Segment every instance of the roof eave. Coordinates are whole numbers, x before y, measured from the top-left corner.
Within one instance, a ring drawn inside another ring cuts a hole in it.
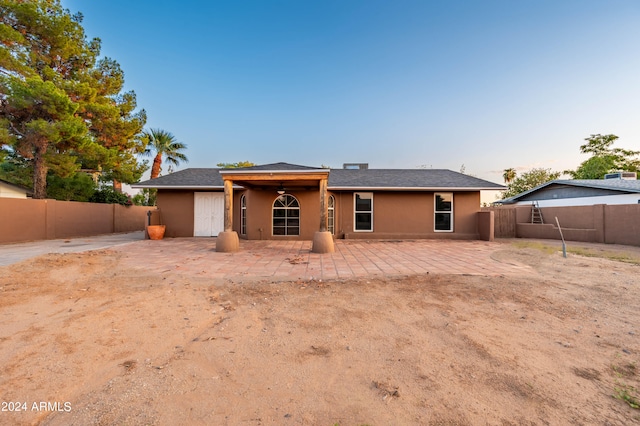
[[[148,185],[132,184],[131,187],[135,189],[218,189],[223,190],[224,186],[197,185]]]
[[[329,185],[327,189],[337,191],[341,190],[348,191],[361,191],[365,190],[372,191],[441,191],[469,191],[492,190],[503,190],[507,188],[483,187],[399,187],[359,186],[333,186]]]

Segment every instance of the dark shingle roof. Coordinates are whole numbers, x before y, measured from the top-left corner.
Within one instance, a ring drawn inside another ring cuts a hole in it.
[[[505,188],[501,185],[471,176],[445,169],[357,169],[353,170],[341,169],[332,169],[329,175],[329,189],[350,188],[371,188],[390,189],[395,188],[412,189],[474,189],[492,189],[499,190]]]
[[[328,187],[334,190],[370,189],[391,190],[395,189],[412,190],[430,190],[447,189],[470,190],[495,190],[506,189],[501,185],[471,176],[445,169],[357,169],[353,170],[341,169],[330,169]],[[133,187],[144,188],[206,189],[223,188],[223,181],[219,173],[221,169],[207,168],[193,168],[179,171],[153,180],[149,180],[133,185]],[[318,170],[318,168],[281,163],[275,163],[247,168],[228,170],[254,170],[258,171],[269,170]]]
[[[132,185],[135,188],[164,188],[168,189],[173,188],[177,189],[198,188],[206,189],[219,188],[223,188],[224,184],[218,168],[188,168],[158,178],[145,181]]]
[[[634,193],[636,192],[640,192],[640,180],[614,179],[594,179],[588,180],[584,180],[556,180],[555,183],[568,185],[590,187],[594,188],[614,190]]]

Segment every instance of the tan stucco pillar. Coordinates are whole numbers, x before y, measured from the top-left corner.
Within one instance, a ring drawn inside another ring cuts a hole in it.
[[[312,252],[317,253],[333,253],[335,250],[332,234],[327,230],[328,214],[328,196],[327,191],[328,181],[327,177],[320,180],[319,188],[320,196],[320,224],[319,231],[314,234],[312,248]]]
[[[237,232],[233,231],[233,181],[230,179],[224,179],[224,231],[219,233],[216,242],[216,252],[236,252],[239,248],[239,238]]]

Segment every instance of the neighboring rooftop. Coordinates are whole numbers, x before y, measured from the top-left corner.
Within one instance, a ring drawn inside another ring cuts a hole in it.
[[[368,169],[368,163],[344,163],[343,165],[343,169],[347,169],[351,170],[356,169]]]
[[[499,204],[511,204],[520,201],[528,201],[527,198],[531,197],[536,193],[542,192],[553,187],[564,187],[587,188],[603,191],[598,195],[615,194],[640,193],[640,180],[616,179],[585,179],[583,180],[556,180],[550,181],[529,190],[508,198],[498,201]]]
[[[0,179],[0,183],[1,183],[7,187],[11,188],[24,193],[29,196],[32,196],[33,194],[31,189],[23,186],[12,183],[3,179]]]

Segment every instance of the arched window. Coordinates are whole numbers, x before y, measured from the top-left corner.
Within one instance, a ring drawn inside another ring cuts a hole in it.
[[[328,209],[327,224],[328,230],[331,234],[335,234],[335,199],[333,195],[330,195],[328,199]]]
[[[246,196],[243,194],[240,201],[241,209],[240,223],[241,231],[240,233],[245,236],[247,232],[246,229]]]
[[[273,205],[272,235],[276,236],[295,235],[300,235],[300,210],[298,201],[293,195],[285,194],[277,197]]]

